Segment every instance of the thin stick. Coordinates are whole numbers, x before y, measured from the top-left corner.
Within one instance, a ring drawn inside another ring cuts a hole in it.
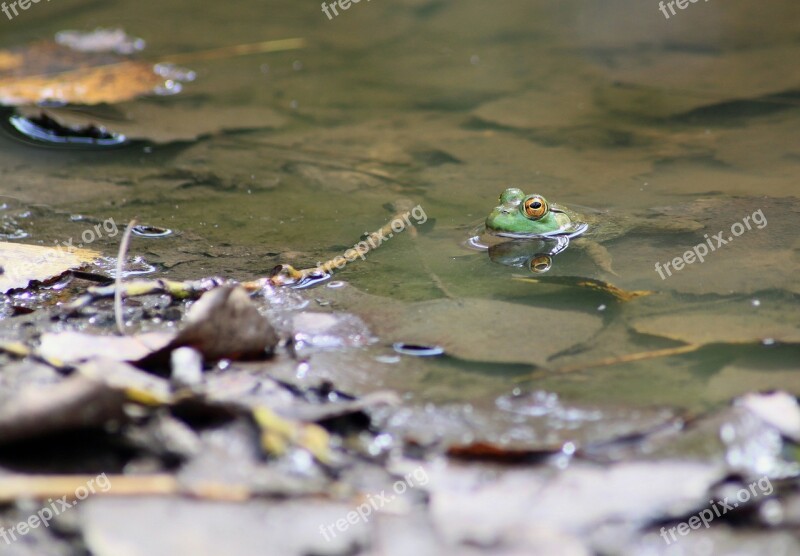
[[[306,40],[302,38],[290,38],[288,39],[266,41],[258,43],[238,45],[218,48],[201,51],[169,55],[162,56],[159,60],[163,62],[176,63],[182,63],[205,60],[210,60],[259,53],[266,53],[300,49],[304,48],[307,44]]]
[[[380,247],[385,238],[392,238],[396,233],[391,226],[397,219],[406,222],[410,222],[411,211],[404,210],[398,212],[385,224],[381,228],[367,236],[367,238],[357,243],[353,248],[346,251],[354,251],[357,255],[350,261],[341,256],[337,256],[314,267],[299,270],[289,265],[279,265],[269,279],[271,284],[277,286],[291,285],[312,279],[324,279],[333,274],[334,269],[343,269],[349,262],[354,262],[358,257],[363,259],[366,254]],[[404,224],[402,231],[406,229]]]
[[[124,270],[124,259],[127,253],[133,228],[136,223],[136,217],[128,223],[120,244],[116,266],[115,286],[114,297],[114,307],[115,319],[118,330],[122,335],[126,335],[123,313],[122,277]]]
[[[39,499],[58,498],[66,495],[70,498],[74,497],[76,490],[87,485],[90,481],[94,484],[97,480],[97,476],[81,475],[21,475],[14,474],[0,478],[0,502],[6,502],[13,501],[19,498],[26,497]],[[94,494],[141,495],[164,495],[175,494],[179,490],[177,480],[173,476],[165,474],[155,475],[121,476],[106,476],[108,488],[105,492],[97,486]]]
[[[645,360],[684,354],[695,352],[706,344],[688,344],[686,345],[643,352],[639,352],[615,357],[609,357],[594,361],[581,365],[577,365],[570,367],[563,367],[552,369],[552,373],[571,373],[601,367],[640,361]]]
[[[246,485],[232,485],[228,483],[202,482],[187,486],[182,485],[175,476],[167,474],[139,475],[105,475],[106,490],[101,489],[97,476],[83,475],[12,475],[0,477],[0,502],[12,502],[20,498],[33,498],[41,500],[61,498],[66,496],[68,500],[74,500],[76,490],[92,485],[92,496],[128,496],[169,495],[190,496],[202,499],[224,501],[244,501],[252,496]]]

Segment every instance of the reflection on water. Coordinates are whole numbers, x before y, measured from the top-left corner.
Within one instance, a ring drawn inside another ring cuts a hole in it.
[[[599,371],[545,376],[546,389],[584,398],[602,398],[637,403],[662,402],[693,406],[719,402],[719,376],[736,377],[725,394],[772,385],[780,372],[782,387],[800,393],[791,356],[757,346],[766,336],[778,342],[797,342],[797,177],[800,170],[797,81],[796,2],[778,1],[763,5],[744,0],[701,3],[666,20],[653,2],[572,0],[563,2],[508,0],[500,9],[482,0],[367,2],[330,19],[315,6],[288,1],[138,2],[135,14],[116,4],[64,0],[57,5],[42,5],[3,29],[2,47],[69,29],[90,29],[107,22],[145,39],[154,55],[300,36],[310,43],[305,50],[194,63],[197,79],[176,97],[144,99],[111,108],[130,136],[151,139],[108,153],[47,150],[0,137],[1,192],[27,203],[53,206],[35,226],[11,225],[47,245],[61,238],[69,211],[122,222],[135,216],[154,228],[178,232],[158,242],[134,239],[131,249],[172,278],[224,275],[244,279],[264,275],[279,262],[305,268],[337,255],[391,217],[391,203],[403,197],[421,205],[432,224],[416,233],[404,233],[336,276],[369,293],[410,301],[455,296],[562,310],[565,326],[578,314],[603,315],[603,331],[550,358],[551,368],[578,367],[609,357],[664,348],[686,340],[680,329],[687,313],[702,308],[697,326],[706,342],[745,341],[752,346],[727,357],[708,349],[692,355],[605,366]],[[533,189],[555,202],[589,206],[623,215],[653,208],[672,218],[692,217],[704,229],[674,234],[627,232],[605,244],[618,276],[604,274],[584,251],[553,245],[511,243],[479,254],[462,247],[477,222],[483,222],[503,188]],[[761,209],[771,224],[762,231],[745,234],[725,250],[662,281],[653,265],[683,255],[704,238]],[[548,270],[548,275],[603,279],[630,290],[652,290],[660,293],[622,304],[598,292],[514,281],[507,265]],[[519,321],[519,342],[535,341],[532,322]],[[493,361],[493,346],[487,340],[482,360]],[[481,323],[453,322],[453,332]]]

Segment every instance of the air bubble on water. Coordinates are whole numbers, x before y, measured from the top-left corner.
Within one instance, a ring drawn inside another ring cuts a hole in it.
[[[167,80],[185,82],[194,81],[196,78],[196,73],[195,71],[184,68],[168,63],[159,63],[154,65],[153,72]]]

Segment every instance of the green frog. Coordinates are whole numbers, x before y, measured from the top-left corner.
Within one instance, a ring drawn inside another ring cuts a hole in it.
[[[565,207],[550,203],[540,194],[526,194],[519,188],[508,188],[500,196],[498,206],[494,208],[485,221],[486,233],[517,241],[521,239],[566,238],[574,245],[584,250],[601,269],[616,275],[611,265],[612,260],[608,251],[601,243],[617,238],[634,229],[655,232],[690,232],[704,227],[696,222],[673,217],[651,216],[647,218],[628,215],[622,218],[598,211],[588,211],[584,215]]]

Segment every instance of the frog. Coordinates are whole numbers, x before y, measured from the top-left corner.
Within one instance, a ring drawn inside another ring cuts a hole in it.
[[[645,217],[628,214],[621,215],[589,209],[583,213],[548,201],[538,193],[526,194],[520,188],[512,187],[502,191],[498,204],[485,219],[485,231],[490,235],[515,241],[528,239],[557,238],[566,238],[570,244],[582,250],[605,272],[618,275],[612,266],[612,256],[602,244],[634,230],[653,232],[693,232],[704,226],[692,220],[673,217]]]

